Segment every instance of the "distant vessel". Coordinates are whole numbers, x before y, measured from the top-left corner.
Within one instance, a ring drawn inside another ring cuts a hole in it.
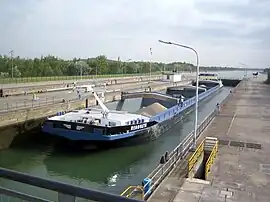
[[[216,84],[216,82],[218,82],[220,86],[224,86],[223,85],[222,81],[218,78],[218,74],[212,73],[200,73],[199,76],[199,86],[203,85],[206,86],[215,86]],[[196,81],[195,82],[194,80],[193,85],[196,85]]]
[[[96,92],[93,92],[94,97],[100,108],[88,108],[80,110],[75,110],[68,113],[60,113],[56,116],[51,117],[47,119],[42,127],[42,131],[45,133],[64,138],[74,145],[81,147],[89,146],[87,148],[98,149],[113,147],[125,146],[135,144],[141,144],[155,139],[173,126],[178,122],[181,121],[185,112],[193,107],[195,103],[195,87],[189,86],[188,90],[191,92],[192,96],[188,97],[187,96],[183,102],[177,96],[167,95],[163,93],[150,92],[128,93],[122,93],[122,103],[124,99],[143,97],[142,108],[136,112],[132,113],[123,111],[109,110],[104,104],[100,97]],[[201,101],[212,95],[223,87],[219,82],[215,82],[215,85],[204,84],[206,88],[200,88],[199,101]]]
[[[218,81],[219,79],[218,78],[218,74],[212,73],[200,73],[199,76],[199,80],[211,80]]]

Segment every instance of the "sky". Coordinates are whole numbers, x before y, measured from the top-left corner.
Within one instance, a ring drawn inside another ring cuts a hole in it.
[[[43,55],[53,55],[66,59],[95,57],[99,55],[105,55],[112,60],[120,56],[121,60],[144,60],[162,62],[183,61],[195,64],[195,56],[192,51],[178,47],[159,43],[158,40],[169,41],[186,45],[193,47],[199,54],[200,64],[206,66],[227,66],[242,67],[241,62],[251,68],[267,68],[270,64],[270,0],[165,0],[32,0],[0,0],[0,54],[8,54],[10,50],[14,50],[14,55],[24,57],[39,57]],[[152,56],[149,52],[152,47]]]

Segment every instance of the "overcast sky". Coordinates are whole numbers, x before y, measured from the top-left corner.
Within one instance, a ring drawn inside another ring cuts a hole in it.
[[[36,57],[49,54],[68,59],[75,57],[94,57],[103,54],[112,59],[117,59],[118,55],[123,60],[149,60],[166,62],[177,61],[195,62],[195,56],[191,51],[158,43],[159,39],[177,42],[194,47],[199,53],[201,65],[234,66],[239,66],[239,62],[244,63],[254,68],[266,68],[270,63],[270,0],[136,0],[0,0],[0,54],[6,54],[13,48],[15,56]],[[149,51],[151,46],[153,55],[151,57]]]

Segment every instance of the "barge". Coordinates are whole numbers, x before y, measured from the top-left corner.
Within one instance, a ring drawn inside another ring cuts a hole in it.
[[[137,144],[142,144],[154,140],[166,131],[173,127],[177,123],[183,119],[183,115],[188,111],[192,110],[195,103],[195,90],[192,97],[174,96],[163,93],[151,92],[123,93],[121,102],[130,98],[142,97],[143,100],[141,108],[137,111],[133,113],[125,111],[109,110],[103,102],[96,92],[92,92],[94,97],[100,108],[93,107],[80,110],[76,110],[66,113],[61,113],[56,116],[47,118],[42,127],[42,131],[47,134],[59,137],[63,140],[67,141],[68,145],[79,146],[79,148],[98,149],[105,149],[113,147],[126,146]],[[200,102],[207,98],[212,96],[222,88],[222,86],[219,82],[215,82],[215,84],[207,87],[199,93],[199,102]]]

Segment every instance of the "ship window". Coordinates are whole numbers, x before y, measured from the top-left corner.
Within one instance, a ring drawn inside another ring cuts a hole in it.
[[[116,126],[116,122],[109,122],[109,126]]]
[[[133,121],[130,121],[131,126],[133,123]]]
[[[144,119],[140,120],[143,122],[141,123],[144,123]]]
[[[138,125],[140,122],[140,120],[138,120]]]
[[[134,124],[137,124],[137,122],[138,121],[134,120]]]

